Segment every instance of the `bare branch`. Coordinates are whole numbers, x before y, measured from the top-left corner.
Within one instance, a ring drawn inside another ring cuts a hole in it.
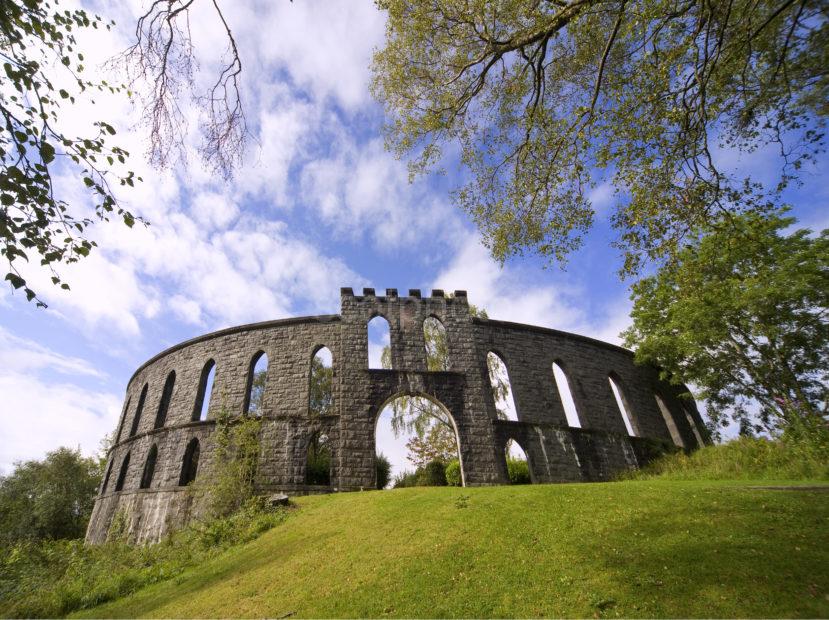
[[[244,115],[240,91],[241,61],[236,41],[218,2],[212,0],[213,7],[221,22],[228,40],[228,53],[217,78],[209,92],[203,95],[195,94],[194,72],[198,69],[190,28],[189,13],[197,0],[154,0],[148,10],[136,21],[136,43],[114,59],[115,64],[125,69],[132,87],[142,93],[142,121],[149,129],[148,157],[153,165],[162,168],[169,166],[174,158],[186,161],[187,116],[182,107],[189,102],[202,110],[200,128],[203,138],[200,154],[209,167],[229,179],[242,155],[249,134]]]

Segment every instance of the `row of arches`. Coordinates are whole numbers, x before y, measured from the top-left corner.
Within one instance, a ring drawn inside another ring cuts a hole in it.
[[[497,414],[501,419],[518,421],[518,417],[512,393],[508,370],[502,358],[491,350],[487,355],[487,365],[490,383]],[[583,428],[583,421],[572,393],[567,375],[559,361],[554,361],[552,365],[552,378],[563,407],[568,426],[575,428]],[[625,427],[629,436],[641,436],[641,430],[633,410],[622,386],[621,378],[614,372],[610,372],[607,377],[608,386],[613,396]],[[663,397],[654,392],[654,397],[673,441],[678,447],[687,448],[671,411],[667,406]],[[702,434],[687,407],[683,404],[681,408],[698,444],[703,445]]]
[[[332,447],[329,436],[322,432],[316,432],[311,435],[307,448],[306,469],[306,484],[313,485],[330,485],[331,481]],[[190,438],[182,458],[179,474],[178,486],[184,487],[196,480],[198,471],[200,452],[200,444],[197,438]],[[145,458],[139,483],[138,489],[150,489],[154,479],[159,454],[158,445],[154,443],[149,449]],[[128,451],[122,460],[116,480],[114,491],[118,492],[123,491],[129,471],[132,451]],[[108,466],[101,489],[102,496],[107,492],[114,462],[112,458]]]
[[[195,480],[197,476],[200,452],[200,445],[198,439],[194,437],[188,442],[182,459],[178,482],[178,486],[186,486]],[[154,442],[149,449],[145,458],[138,489],[147,489],[151,488],[155,474],[159,451],[158,446]],[[122,460],[116,480],[114,491],[118,492],[123,491],[129,471],[132,451],[128,451]],[[112,459],[108,466],[101,489],[102,496],[107,492],[113,467],[114,459]]]
[[[436,316],[428,316],[423,323],[424,349],[425,353],[426,369],[433,372],[448,371],[450,367],[450,363],[446,330],[442,322]],[[370,369],[393,369],[393,364],[390,345],[390,328],[388,320],[381,315],[376,315],[367,323],[368,343],[368,360]]]
[[[316,349],[312,357],[309,378],[309,416],[316,417],[333,413],[333,360],[330,350],[323,346]],[[250,415],[262,415],[268,375],[268,355],[260,350],[251,359],[248,371],[244,405],[244,413]],[[212,400],[216,375],[216,362],[210,358],[201,370],[192,412],[191,421],[206,421]],[[153,426],[154,430],[165,426],[176,381],[176,373],[173,369],[166,377]],[[134,437],[138,432],[147,397],[149,386],[148,382],[142,386],[130,426],[128,438]],[[131,398],[128,398],[125,408],[116,443],[120,442],[125,420],[130,408]]]
[[[210,359],[205,364],[200,375],[191,421],[206,420],[215,381],[216,367],[215,361]],[[166,377],[161,396],[154,420],[153,429],[163,428],[165,425],[176,381],[176,370],[171,370]],[[128,438],[132,438],[137,434],[144,409],[150,383],[146,382],[142,387],[132,419]],[[120,442],[125,420],[130,408],[131,398],[128,398],[124,411],[122,423],[119,428],[116,443]]]
[[[508,372],[503,359],[491,350],[487,355],[487,367],[497,415],[500,419],[513,420],[518,419]],[[445,327],[436,316],[428,316],[423,323],[423,330],[427,371],[449,371],[449,353]],[[393,367],[390,346],[390,329],[388,321],[380,314],[370,320],[367,325],[369,341],[369,368],[380,368],[389,369]],[[559,361],[552,363],[553,382],[556,387],[569,427],[583,428],[583,422],[573,397],[567,375]],[[631,436],[640,436],[641,432],[636,416],[621,386],[621,379],[612,371],[607,378],[608,385],[616,403],[627,433]],[[674,443],[680,447],[686,447],[672,414],[659,394],[653,394]],[[703,444],[702,435],[691,413],[683,406],[683,412],[699,446]]]

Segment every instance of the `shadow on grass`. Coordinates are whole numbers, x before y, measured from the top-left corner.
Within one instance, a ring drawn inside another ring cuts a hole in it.
[[[733,487],[725,489],[705,507],[704,514],[696,514],[690,521],[677,512],[677,505],[645,507],[625,522],[607,531],[605,536],[585,541],[587,556],[593,558],[594,569],[606,573],[608,592],[597,593],[592,602],[596,616],[732,617],[829,617],[829,500],[822,490],[788,494],[761,492],[757,489]]]

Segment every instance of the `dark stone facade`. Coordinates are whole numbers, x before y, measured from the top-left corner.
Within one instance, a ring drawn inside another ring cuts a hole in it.
[[[341,290],[341,314],[279,320],[231,328],[189,340],[160,353],[139,368],[128,383],[126,403],[109,457],[108,470],[87,531],[88,542],[103,542],[116,512],[123,513],[132,541],[151,541],[186,522],[197,509],[185,487],[179,486],[186,447],[196,437],[200,447],[198,476],[210,473],[215,415],[220,407],[240,415],[245,405],[252,359],[263,350],[270,360],[262,410],[261,452],[257,473],[257,488],[263,492],[303,493],[371,489],[375,483],[375,425],[383,406],[399,395],[424,395],[440,402],[452,416],[458,430],[463,477],[466,485],[504,484],[507,480],[504,452],[507,441],[516,440],[527,454],[533,482],[598,481],[645,463],[655,452],[675,444],[690,450],[699,445],[704,427],[692,399],[679,396],[684,389],[660,381],[656,369],[634,365],[630,351],[593,339],[550,329],[471,317],[465,291],[449,296],[438,290],[423,299],[416,289],[403,298],[392,288],[382,296],[367,288],[358,297],[349,289]],[[311,358],[323,345],[332,352],[334,373],[334,414],[312,419],[308,408]],[[498,420],[485,357],[491,351],[502,357],[508,372],[519,421]],[[328,434],[333,450],[330,487],[305,485],[307,446],[317,432]],[[368,369],[367,322],[379,314],[389,322],[393,371]],[[449,371],[427,372],[422,322],[431,315],[445,326],[449,352]],[[569,427],[552,372],[554,361],[565,371],[583,428]],[[207,420],[193,421],[202,370],[210,359],[215,361],[216,374]],[[635,436],[629,436],[607,378],[611,375],[620,387],[631,412]],[[154,428],[165,383],[172,370],[177,374],[162,427]],[[157,446],[156,470],[149,488],[140,488],[144,463],[153,444]],[[135,434],[130,433],[143,386],[148,388]],[[658,393],[667,409],[661,412],[654,395]],[[121,473],[128,453],[130,465]]]

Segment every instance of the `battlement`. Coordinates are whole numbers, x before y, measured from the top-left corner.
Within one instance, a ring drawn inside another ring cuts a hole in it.
[[[403,301],[420,300],[425,302],[437,300],[460,304],[467,304],[467,291],[463,290],[458,290],[448,293],[441,289],[432,289],[430,296],[424,297],[420,289],[408,289],[408,296],[399,296],[397,288],[389,288],[385,289],[385,295],[377,295],[375,288],[365,287],[362,290],[362,295],[355,295],[353,287],[342,287],[340,290],[341,301],[356,301],[369,300],[392,301],[398,300]]]

